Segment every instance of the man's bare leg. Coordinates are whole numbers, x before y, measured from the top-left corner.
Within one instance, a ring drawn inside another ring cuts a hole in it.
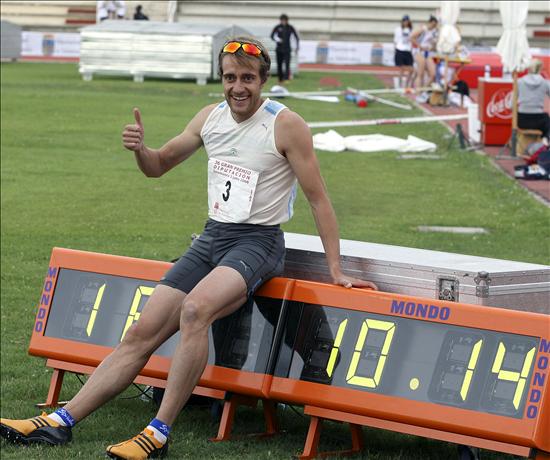
[[[123,340],[115,349],[97,368],[77,394],[65,407],[77,422],[82,419],[127,388],[135,378],[155,350],[179,329],[181,310],[186,294],[180,291],[164,285],[158,285],[155,289],[143,310],[138,322],[128,330]]]
[[[232,268],[226,267],[217,267],[196,286],[184,300],[180,324],[181,338],[173,355],[166,388],[161,405],[156,418],[171,426],[188,399],[197,383],[206,365],[208,354],[208,330],[213,321],[232,313],[245,303],[247,296],[247,287],[242,275]]]

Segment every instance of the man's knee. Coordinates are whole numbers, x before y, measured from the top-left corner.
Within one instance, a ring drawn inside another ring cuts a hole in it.
[[[190,328],[195,328],[203,326],[207,323],[207,319],[205,316],[205,312],[204,303],[199,299],[195,297],[190,295],[184,300],[181,312],[180,319],[180,327],[189,329]]]
[[[133,323],[126,331],[120,345],[126,346],[147,347],[147,345],[155,340],[155,334],[151,327],[144,321],[139,321]]]

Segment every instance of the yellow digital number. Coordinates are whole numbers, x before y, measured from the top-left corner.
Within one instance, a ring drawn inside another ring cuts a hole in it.
[[[467,397],[473,375],[478,359],[480,352],[482,346],[483,340],[480,339],[474,346],[470,357],[466,373],[461,387],[460,394],[464,402]]]
[[[527,352],[523,363],[521,372],[507,371],[502,369],[502,367],[506,351],[505,343],[499,342],[497,353],[494,360],[492,368],[493,373],[498,374],[496,379],[513,382],[517,382],[517,384],[513,399],[514,408],[518,410],[522,395],[526,385],[526,380],[534,358],[536,349],[535,347],[532,348]]]
[[[380,382],[382,374],[390,347],[395,331],[395,323],[391,322],[371,319],[366,319],[362,325],[348,371],[346,381],[350,384],[357,385],[369,388],[376,388]],[[386,331],[386,335],[383,343],[374,374],[372,377],[357,376],[356,374],[360,359],[361,353],[365,345],[369,330],[377,330]]]
[[[336,337],[334,342],[326,369],[328,376],[332,378],[332,376],[338,355],[340,346],[347,326],[348,319],[344,319],[340,324],[337,331]]]
[[[150,296],[155,288],[152,287],[142,286],[138,286],[138,288],[136,289],[132,304],[126,322],[124,329],[121,336],[120,341],[122,341],[127,331],[133,323],[139,319],[141,313],[137,311],[139,307],[141,300],[142,296]]]
[[[92,332],[101,303],[102,298],[105,290],[106,284],[103,284],[99,289],[95,299],[87,326],[86,331],[89,338]]]

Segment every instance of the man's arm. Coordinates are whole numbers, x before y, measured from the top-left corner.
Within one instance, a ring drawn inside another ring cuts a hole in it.
[[[355,286],[377,288],[373,283],[357,279],[344,275],[341,268],[339,232],[336,217],[320,172],[319,165],[313,147],[311,132],[302,118],[289,110],[285,110],[278,115],[275,127],[275,133],[276,145],[279,152],[285,155],[297,177],[301,187],[311,207],[315,222],[324,247],[330,272],[334,283],[347,287]]]
[[[183,132],[173,138],[166,143],[159,149],[154,149],[147,147],[144,143],[144,130],[139,109],[134,108],[135,124],[125,125],[122,135],[123,144],[125,148],[134,152],[136,160],[141,171],[148,177],[159,177],[186,159],[202,146],[202,140],[200,136],[200,132],[209,114],[216,105],[209,105],[196,114],[186,127]]]
[[[410,38],[411,42],[411,44],[415,47],[419,47],[418,39],[423,30],[422,28],[416,28],[412,33]]]
[[[298,34],[293,26],[290,26],[291,30],[291,32],[294,36],[296,41],[296,51],[300,50],[299,49],[299,43],[300,39]]]
[[[279,36],[278,30],[279,26],[278,25],[274,27],[270,36],[272,40],[273,40],[277,43],[280,43],[281,40]]]

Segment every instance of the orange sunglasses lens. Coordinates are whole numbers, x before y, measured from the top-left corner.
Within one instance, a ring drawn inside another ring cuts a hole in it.
[[[237,52],[239,48],[243,47],[242,48],[245,53],[250,55],[259,56],[261,53],[261,51],[256,45],[248,43],[244,43],[242,44],[238,42],[228,42],[224,47],[222,51],[225,52],[232,53],[232,54]]]
[[[223,49],[223,52],[234,53],[241,47],[241,44],[238,42],[230,42],[226,44]]]
[[[250,55],[258,56],[261,54],[261,50],[255,45],[254,44],[244,43],[246,44],[242,44],[243,51],[246,53]]]

